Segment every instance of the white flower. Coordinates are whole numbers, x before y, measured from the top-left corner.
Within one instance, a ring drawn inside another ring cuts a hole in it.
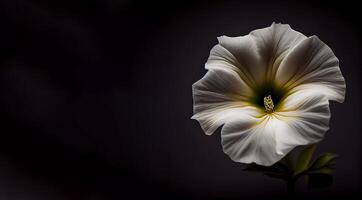
[[[338,60],[330,48],[315,36],[307,37],[300,33],[291,29],[288,24],[273,24],[269,27],[252,31],[249,35],[238,37],[230,37],[224,36],[218,37],[219,44],[213,47],[205,67],[208,71],[202,79],[193,84],[194,114],[192,118],[197,120],[206,134],[211,135],[218,127],[222,126],[221,135],[223,151],[234,161],[244,163],[255,163],[266,166],[270,166],[282,158],[297,145],[306,145],[320,141],[329,127],[330,114],[329,105],[329,100],[343,103],[345,94],[345,82],[340,70]]]

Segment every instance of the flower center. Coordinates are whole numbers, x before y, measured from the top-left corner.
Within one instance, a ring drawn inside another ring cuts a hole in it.
[[[273,83],[266,83],[262,85],[254,88],[253,89],[253,94],[249,100],[249,104],[250,103],[255,106],[262,110],[266,113],[271,113],[279,109],[282,100],[286,94],[287,91],[275,86]]]
[[[264,103],[265,111],[268,113],[270,113],[274,111],[274,106],[273,101],[271,97],[271,95],[267,95],[269,96],[264,97]]]

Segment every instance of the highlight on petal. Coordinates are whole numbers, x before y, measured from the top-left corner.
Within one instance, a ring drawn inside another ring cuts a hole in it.
[[[274,115],[279,120],[285,122],[284,124],[280,124],[276,129],[276,137],[277,145],[276,147],[277,153],[285,155],[296,146],[310,144],[318,142],[324,138],[325,133],[329,130],[330,112],[328,99],[322,94],[316,90],[299,90],[292,93],[284,100],[282,105]]]
[[[320,92],[324,94],[329,100],[333,100],[339,102],[343,102],[344,100],[346,84],[339,67],[339,61],[330,48],[317,37],[315,35],[304,40],[295,47],[285,58],[282,62],[276,74],[275,80],[277,85],[286,89],[289,90],[295,87],[299,87],[301,89],[305,89],[307,88],[314,89],[318,88]]]
[[[221,132],[223,150],[234,162],[249,163],[254,162],[259,165],[270,166],[282,158],[295,147],[299,145],[305,145],[317,142],[322,139],[328,128],[330,116],[328,100],[321,95],[317,95],[311,96],[309,92],[300,91],[291,95],[286,99],[282,110],[272,114],[260,117],[240,115],[225,123]]]
[[[239,76],[236,72],[229,70],[209,70],[202,79],[193,84],[194,115],[192,118],[198,120],[201,126],[207,135],[211,135],[216,129],[226,121],[233,117],[235,113],[239,112],[250,111],[249,104],[244,100],[249,98],[253,95],[252,91]]]
[[[277,121],[269,115],[267,115],[261,118],[258,118],[250,116],[241,116],[233,119],[227,122],[223,127],[221,131],[221,135],[223,151],[235,162],[248,163],[252,163],[254,162],[260,165],[269,166],[281,159],[284,155],[277,154],[276,150],[275,129]]]

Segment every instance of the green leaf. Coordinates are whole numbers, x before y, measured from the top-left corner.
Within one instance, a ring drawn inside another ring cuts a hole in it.
[[[308,170],[304,173],[307,174],[328,174],[332,175],[333,171],[333,168],[329,166],[327,166],[317,169],[308,171],[310,170]]]
[[[296,175],[303,172],[304,171],[310,166],[310,163],[312,159],[312,157],[317,145],[316,144],[312,144],[303,149],[299,155],[298,159],[297,159],[294,171],[294,175]]]
[[[321,155],[314,161],[314,162],[310,167],[308,170],[309,171],[315,171],[326,167],[333,168],[334,163],[335,165],[335,160],[338,156],[335,154],[330,153],[326,153]]]
[[[333,181],[333,176],[329,174],[312,174],[308,176],[308,187],[311,188],[322,188],[327,187],[331,185],[332,185]]]
[[[309,179],[308,182],[308,186],[311,188],[319,188],[326,187],[330,186],[333,182],[333,177],[332,175],[335,162],[336,157],[338,156],[335,154],[330,153],[326,153],[321,155],[313,162],[313,163],[309,168],[309,169],[305,171],[305,174],[307,174]]]

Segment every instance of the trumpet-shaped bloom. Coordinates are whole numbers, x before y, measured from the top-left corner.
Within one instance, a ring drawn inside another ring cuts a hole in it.
[[[203,78],[193,84],[194,115],[191,117],[199,122],[205,134],[210,135],[221,125],[221,136],[223,151],[234,161],[244,163],[250,163],[254,162],[261,165],[269,166],[278,161],[296,146],[319,142],[324,136],[329,127],[330,114],[329,100],[343,103],[345,94],[345,82],[339,67],[339,61],[330,48],[316,36],[308,37],[292,29],[286,24],[278,24],[274,23],[269,27],[252,31],[249,35],[238,37],[230,37],[224,36],[218,37],[219,43],[212,48],[205,66],[208,71]]]

